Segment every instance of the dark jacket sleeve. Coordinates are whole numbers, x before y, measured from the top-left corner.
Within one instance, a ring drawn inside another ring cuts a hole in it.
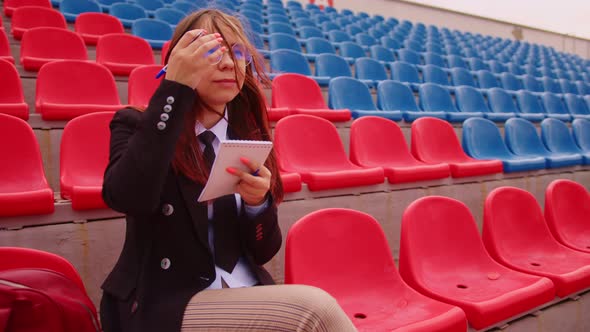
[[[110,147],[110,159],[104,175],[103,198],[107,205],[113,209],[122,213],[139,215],[150,213],[157,208],[164,183],[174,156],[175,146],[183,127],[185,113],[192,109],[195,99],[195,93],[190,87],[171,81],[164,80],[152,97],[146,110],[142,112],[132,109],[124,109],[117,112],[110,125],[111,132]]]
[[[248,217],[244,209],[245,205],[243,201],[241,214],[242,218],[240,222],[241,228],[240,233],[242,237],[242,242],[245,244],[247,252],[249,253],[256,264],[262,265],[268,262],[280,249],[282,241],[281,231],[278,222],[277,207],[274,203],[270,194],[268,196],[270,200],[267,208],[255,217]]]

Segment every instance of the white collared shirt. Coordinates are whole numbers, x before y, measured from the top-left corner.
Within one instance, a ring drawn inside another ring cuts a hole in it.
[[[215,267],[216,273],[216,278],[213,282],[207,289],[218,289],[222,288],[221,277],[225,281],[230,288],[248,287],[256,285],[258,281],[254,274],[251,270],[245,257],[241,256],[238,261],[231,274],[216,265]],[[221,140],[227,140],[228,117],[228,112],[225,111],[224,118],[219,121],[212,127],[207,129],[215,134],[216,138],[213,140],[212,145],[216,156],[218,152]],[[214,257],[214,229],[212,224],[213,214],[213,205],[211,201],[208,204],[208,217],[209,221],[208,234],[208,241]],[[248,216],[255,217],[267,207],[268,202],[264,202],[262,205],[256,206],[245,205],[245,211]],[[195,128],[196,136],[207,130],[201,123],[197,122]],[[236,200],[237,212],[241,211],[242,200],[239,194],[234,194]],[[205,145],[199,141],[199,146],[203,152]]]

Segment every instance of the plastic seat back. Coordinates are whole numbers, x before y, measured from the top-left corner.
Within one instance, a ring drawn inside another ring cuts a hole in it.
[[[446,67],[446,64],[444,58],[439,54],[431,52],[425,52],[423,57],[424,59],[424,63],[427,65],[434,65],[442,68]]]
[[[269,46],[271,51],[282,49],[287,49],[299,52],[301,53],[302,51],[300,44],[297,40],[294,35],[283,33],[278,32],[273,34],[269,35]]]
[[[51,27],[39,27],[27,30],[24,34],[21,43],[21,61],[26,69],[34,70],[40,68],[40,64],[34,63],[29,66],[24,58],[38,58],[49,59],[46,61],[67,59],[76,60],[87,60],[88,58],[86,47],[82,38],[74,32],[66,29]]]
[[[29,116],[29,110],[28,106],[25,102],[20,76],[15,66],[8,61],[0,60],[0,76],[2,79],[0,82],[0,113],[7,114],[18,117],[24,120],[28,120]]]
[[[124,33],[125,31],[121,21],[115,17],[104,13],[82,13],[76,18],[75,25],[75,31],[80,35],[81,35],[85,42],[92,45],[96,44],[100,36],[111,33]]]
[[[115,112],[99,112],[80,116],[68,121],[63,132],[60,151],[60,180],[61,194],[64,199],[72,199],[72,209],[79,209],[76,195],[79,187],[95,189],[96,199],[91,202],[81,202],[84,208],[96,208],[105,207],[100,194],[102,187],[104,172],[108,163],[109,155],[110,132],[109,125]],[[87,151],[93,151],[89,155]]]
[[[503,88],[507,90],[516,91],[521,90],[524,88],[522,83],[520,79],[517,78],[514,74],[506,72],[500,74],[500,78]]]
[[[323,38],[315,37],[311,37],[306,40],[306,52],[310,54],[324,54],[322,53],[337,54],[333,46],[330,42]]]
[[[280,120],[276,123],[274,142],[280,164],[282,169],[289,172],[297,172],[302,169],[313,171],[330,171],[342,169],[342,165],[347,165],[351,164],[346,155],[343,144],[341,141],[335,126],[327,120],[321,118],[308,115],[291,115]]]
[[[288,73],[277,76],[272,82],[272,106],[279,108],[283,107],[311,109],[328,109],[321,91],[320,87],[316,81],[306,76],[293,73]]]
[[[572,123],[572,130],[574,139],[576,143],[582,150],[586,152],[590,152],[590,121],[586,119],[575,119]]]
[[[426,65],[422,67],[423,79],[425,83],[432,83],[441,85],[445,86],[449,85],[449,81],[448,74],[440,67],[433,65]]]
[[[163,44],[167,41],[171,39],[173,32],[171,26],[167,23],[163,21],[155,19],[149,19],[138,19],[133,22],[132,29],[132,34],[142,38],[146,40],[153,47],[151,48],[161,49]]]
[[[343,31],[335,30],[333,30],[328,32],[328,40],[333,43],[349,42],[353,42],[351,36],[347,33]]]
[[[564,114],[568,115],[569,113],[566,106],[564,102],[561,98],[554,94],[550,92],[544,92],[541,97],[545,109],[548,113],[557,114]]]
[[[451,77],[452,81],[455,86],[463,86],[476,87],[476,84],[472,74],[467,70],[468,69],[455,67],[450,69]]]
[[[367,288],[360,281],[370,277],[372,288],[380,284],[397,282],[401,281],[394,264],[386,238],[378,222],[368,214],[353,210],[337,208],[316,211],[305,216],[296,222],[290,229],[287,237],[285,259],[285,284],[305,284],[319,287],[336,296],[343,293],[349,293],[350,286],[356,284],[358,289]],[[354,264],[355,269],[349,269],[350,264]]]
[[[132,3],[128,3],[120,2],[112,5],[109,11],[110,15],[114,16],[121,20],[125,27],[131,27],[133,21],[143,18],[147,18],[147,14],[144,9],[140,6]]]
[[[417,112],[420,111],[417,105],[413,94],[409,87],[401,83],[391,80],[387,80],[379,83],[377,90],[377,105],[380,110],[393,110]]]
[[[68,22],[74,22],[77,16],[82,13],[89,12],[101,12],[100,7],[97,2],[90,0],[61,0],[59,5],[59,9],[65,17]]]
[[[391,69],[392,79],[397,81],[411,83],[421,83],[420,80],[418,71],[414,65],[401,61],[396,61],[391,64]]]
[[[521,66],[517,63],[513,62],[508,62],[510,63],[507,63],[508,72],[514,75],[523,75],[524,73],[524,72]]]
[[[514,102],[513,97],[504,90],[500,88],[490,88],[487,92],[488,101],[492,112],[501,113],[503,112],[508,113],[515,113],[519,112],[519,111]]]
[[[366,57],[366,53],[361,46],[353,42],[342,42],[340,45],[340,55],[344,57],[353,58],[357,58]]]
[[[463,58],[457,55],[448,55],[447,57],[448,67],[451,68],[459,68],[468,69],[468,68]]]
[[[470,86],[461,86],[456,88],[455,92],[456,102],[458,109],[463,112],[490,112],[488,107],[481,92]]]
[[[476,71],[483,70],[487,70],[489,69],[487,65],[479,58],[478,58],[473,57],[468,59],[469,66],[471,70]]]
[[[120,105],[118,93],[113,76],[110,71],[100,64],[88,62],[71,60],[48,63],[42,67],[37,76],[36,89],[36,106],[44,103],[59,104],[75,104]]]
[[[316,57],[315,66],[316,76],[331,77],[331,78],[343,76],[348,77],[352,77],[352,73],[349,65],[347,61],[343,58],[335,54],[321,54]]]
[[[156,74],[160,71],[161,67],[160,65],[145,65],[143,66],[139,66],[132,70],[129,76],[128,83],[128,104],[140,107],[147,107],[148,104],[153,94],[162,81],[163,77],[159,79],[155,79]]]
[[[140,65],[145,65],[154,64],[155,61],[152,49],[148,43],[142,38],[128,34],[122,33],[110,34],[102,36],[98,41],[96,48],[96,62],[107,65],[111,64]],[[116,74],[124,74],[116,70],[111,69]]]
[[[545,207],[544,214],[548,227],[555,238],[561,243],[573,249],[584,251],[590,253],[590,245],[587,240],[590,236],[590,230],[588,217],[590,214],[590,195],[585,187],[579,183],[565,179],[559,179],[551,182],[547,188],[545,194]]]
[[[287,35],[295,36],[295,32],[290,24],[284,23],[284,20],[280,22],[273,22],[268,24],[268,30],[269,34],[280,33],[289,34]],[[286,20],[288,21],[288,17]]]
[[[380,38],[381,44],[382,46],[391,50],[397,50],[397,49],[401,48],[401,45],[397,40],[387,36],[384,36]]]
[[[516,98],[520,109],[522,113],[544,113],[544,109],[542,105],[538,96],[534,95],[527,91],[523,90],[516,93]]]
[[[377,44],[377,40],[375,38],[368,34],[364,33],[359,33],[355,35],[355,38],[356,42],[362,46],[366,46],[369,47],[373,45]]]
[[[543,92],[544,90],[543,86],[542,85],[538,80],[536,77],[529,75],[523,75],[522,77],[522,81],[525,89],[531,92]]]
[[[285,73],[296,73],[308,76],[311,76],[311,72],[309,64],[304,56],[299,52],[293,50],[287,49],[278,49],[280,50],[271,51],[270,60],[270,65],[273,72],[278,73],[284,72]]]
[[[362,80],[371,80],[380,81],[388,79],[386,70],[384,66],[378,61],[374,59],[366,57],[362,57],[355,60],[355,77]]]
[[[549,153],[543,144],[534,125],[530,121],[520,118],[511,118],[505,122],[505,141],[510,150],[517,155],[536,155],[545,156],[549,154]]]
[[[559,85],[556,81],[551,78],[547,77],[545,77],[542,79],[543,87],[544,85],[544,90],[548,92],[558,93],[562,93],[561,89]]]
[[[394,53],[389,49],[382,46],[376,45],[374,45],[370,47],[370,51],[371,57],[372,58],[379,61],[387,62],[391,62],[395,61]]]
[[[48,8],[52,8],[51,2],[48,0],[5,0],[3,4],[4,14],[8,17],[12,17],[14,10],[20,7],[27,6],[32,6]]]
[[[62,257],[51,253],[29,248],[17,247],[0,247],[0,257],[6,257],[0,261],[0,270],[5,270],[21,268],[30,268],[49,269],[61,273],[79,286],[81,290],[86,290],[80,276],[72,264]]]
[[[423,110],[427,111],[431,111],[458,112],[458,111],[454,104],[448,91],[440,85],[431,83],[425,83],[420,86],[419,91],[420,105]]]
[[[428,163],[447,163],[455,161],[462,161],[468,159],[460,144],[451,124],[445,121],[436,118],[424,117],[416,120],[412,123],[411,130],[411,150],[413,155],[418,159]]]
[[[502,63],[498,61],[494,60],[490,60],[488,63],[490,69],[493,73],[500,74],[508,71],[507,67]]]
[[[543,142],[549,151],[553,152],[571,154],[579,154],[582,152],[575,142],[566,124],[558,119],[548,118],[541,121],[541,137]]]
[[[346,77],[338,77],[331,80],[329,84],[329,107],[333,109],[367,110],[376,110],[376,107],[374,103],[369,89],[367,85],[357,79]]]
[[[187,14],[188,14],[199,9],[197,5],[192,2],[186,1],[174,1],[171,5],[173,9],[174,8]],[[261,15],[258,13],[254,12],[256,17],[260,17],[261,24],[262,22],[263,24]],[[241,13],[245,15],[245,11]]]
[[[398,51],[397,49],[398,60],[402,61],[416,65],[420,65],[421,61],[419,53],[409,49],[399,49]]]
[[[11,23],[12,34],[16,40],[20,40],[24,32],[25,31],[31,28],[40,27],[51,27],[67,29],[67,24],[63,15],[59,12],[50,8],[31,6],[22,6],[24,7],[19,7],[14,10]]]
[[[186,14],[176,9],[172,8],[159,8],[155,10],[154,14],[154,18],[160,20],[164,21],[168,23],[173,26],[176,26],[186,15]]]
[[[578,93],[577,88],[571,83],[569,79],[565,79],[561,78],[562,79],[558,79],[558,83],[563,94],[564,93]]]
[[[500,84],[497,78],[490,71],[486,70],[480,70],[476,72],[477,78],[477,80],[479,84],[480,88],[485,89],[496,88],[500,88]]]
[[[152,12],[158,9],[163,8],[165,4],[162,1],[158,0],[135,0],[135,4],[136,3],[141,6],[147,11]]]
[[[462,141],[462,146],[466,153],[470,156],[477,159],[509,159],[513,157],[505,144],[499,129],[493,122],[487,119],[479,118],[469,118],[463,122]]]
[[[324,38],[323,32],[319,29],[314,26],[313,27],[309,26],[304,26],[299,29],[299,32],[300,38],[305,39],[311,38],[313,37]]]

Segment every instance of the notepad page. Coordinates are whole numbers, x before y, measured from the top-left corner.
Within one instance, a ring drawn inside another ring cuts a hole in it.
[[[268,141],[227,140],[222,140],[217,155],[213,164],[211,173],[205,186],[198,199],[199,202],[207,201],[221,196],[231,194],[236,192],[236,186],[239,181],[238,177],[227,172],[226,168],[231,167],[247,172],[251,172],[251,170],[239,160],[242,156],[252,161],[262,165],[266,160],[272,148],[272,142]]]

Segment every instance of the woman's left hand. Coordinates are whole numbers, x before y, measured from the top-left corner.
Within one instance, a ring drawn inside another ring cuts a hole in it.
[[[247,205],[255,206],[264,203],[268,191],[270,187],[271,173],[269,169],[263,165],[260,165],[242,157],[240,158],[241,162],[249,168],[251,172],[245,172],[236,168],[228,167],[225,171],[240,178],[240,181],[237,186],[237,192],[242,198]],[[252,174],[257,171],[257,176]]]

